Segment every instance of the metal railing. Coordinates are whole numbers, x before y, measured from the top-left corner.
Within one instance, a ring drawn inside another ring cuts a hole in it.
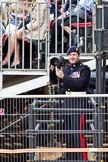
[[[6,161],[13,162],[16,160],[19,160],[23,162],[28,161],[43,161],[41,160],[50,161],[54,160],[73,161],[97,161],[95,162],[105,161],[107,162],[108,142],[108,129],[107,127],[108,123],[107,119],[108,113],[108,95],[100,95],[77,94],[73,95],[30,95],[8,96],[2,96],[0,103],[0,158],[2,162]],[[81,138],[78,144],[78,138]],[[82,157],[83,158],[79,158],[81,153]]]
[[[1,64],[3,64],[3,60],[7,60],[6,65],[2,66],[2,69],[11,71],[16,70],[24,71],[25,70],[47,70],[48,68],[49,42],[49,6],[47,2],[12,2],[4,3],[6,2],[1,2],[1,22],[2,42],[2,57]],[[18,34],[18,32],[21,28],[22,30],[22,39],[21,37],[19,41]],[[3,13],[7,16],[6,20],[3,19]],[[5,32],[3,32],[2,28],[3,24],[5,27]],[[27,30],[27,24],[31,25]],[[20,62],[20,66],[17,66],[18,62]],[[30,33],[28,35],[26,31]],[[20,51],[18,47],[18,46],[20,46]],[[8,7],[7,11],[6,7]],[[14,62],[14,66],[12,65]],[[43,10],[41,9],[44,8]],[[5,14],[4,12],[5,9]]]
[[[95,48],[94,37],[94,31],[96,23],[95,6],[95,4],[93,5],[92,12],[90,20],[87,19],[87,13],[85,8],[85,14],[83,18],[84,19],[80,19],[80,12],[77,12],[76,17],[75,19],[75,16],[72,16],[74,8],[77,6],[79,11],[79,1],[77,1],[77,4],[70,4],[72,3],[70,0],[68,9],[66,11],[67,16],[66,20],[63,15],[65,14],[63,13],[61,13],[61,21],[60,19],[58,20],[59,17],[57,13],[57,12],[61,11],[58,8],[58,3],[55,3],[55,16],[53,20],[53,25],[51,22],[51,32],[52,34],[52,30],[54,30],[58,32],[55,32],[55,38],[54,36],[54,31],[53,34],[54,39],[53,37],[51,40],[51,48],[50,50],[51,54],[56,53],[66,53],[67,50],[70,46],[75,45],[79,47],[82,54],[89,54],[93,52]],[[61,6],[64,7],[64,3],[63,0],[61,2]],[[61,24],[62,26],[60,30],[60,28]],[[67,23],[67,19],[69,19],[68,21]],[[55,39],[55,43],[54,45],[54,41]],[[68,30],[67,28],[68,26]],[[53,47],[53,51],[52,49]],[[86,7],[86,4],[85,5]],[[66,25],[67,24],[69,25]]]
[[[92,9],[92,13],[91,20],[87,21],[87,12],[85,12],[85,19],[80,24],[79,16],[80,16],[78,11],[77,16],[77,22],[74,23],[72,20],[71,13],[67,12],[69,19],[70,24],[68,25],[70,33],[66,32],[64,29],[64,21],[63,14],[60,9],[64,6],[64,2],[65,1],[61,0],[61,3],[56,2],[53,4],[55,8],[55,12],[51,15],[49,11],[50,7],[48,2],[44,3],[46,10],[45,16],[46,24],[45,28],[46,34],[46,39],[43,41],[39,39],[35,40],[31,37],[30,40],[25,39],[25,32],[23,32],[22,42],[21,40],[20,44],[22,47],[20,51],[20,58],[21,64],[20,68],[16,67],[17,63],[12,69],[11,66],[12,60],[10,59],[11,35],[11,26],[12,26],[10,22],[12,22],[10,17],[8,16],[6,20],[4,17],[4,6],[5,2],[1,2],[1,14],[1,33],[2,31],[2,26],[5,22],[7,28],[7,24],[8,25],[8,29],[7,33],[4,33],[4,37],[3,35],[2,40],[1,46],[2,44],[1,55],[2,55],[1,60],[1,65],[4,58],[7,53],[7,49],[9,54],[8,57],[8,66],[5,68],[1,66],[1,70],[12,70],[18,71],[19,69],[22,70],[48,70],[49,56],[49,52],[51,57],[60,54],[64,54],[71,45],[76,45],[81,48],[80,49],[82,55],[89,56],[92,54],[92,56],[96,54],[96,42],[94,32],[96,28],[96,5],[94,4]],[[14,16],[17,17],[18,13],[17,9],[19,4],[22,4],[23,7],[22,14],[25,14],[25,4],[28,11],[29,9],[29,13],[32,13],[33,5],[38,4],[39,6],[38,14],[40,15],[38,18],[39,20],[41,15],[39,14],[40,10],[40,6],[39,3],[31,2],[9,2],[8,5],[8,11],[7,9],[5,15],[9,15],[12,13],[12,9],[11,5],[14,5],[15,11]],[[105,16],[106,16],[105,12],[107,12],[107,3],[102,5],[102,30],[106,29],[106,20]],[[14,55],[16,61],[17,58],[17,36],[15,36],[15,50]],[[62,26],[59,30],[58,28],[58,11],[60,16],[62,16],[61,21]],[[38,37],[40,37],[41,32],[40,28],[40,24],[38,22]],[[23,17],[22,21],[22,25],[25,29],[25,21]],[[29,19],[32,20],[32,14],[29,14]],[[71,9],[71,1],[69,4],[69,9]],[[14,28],[16,32],[18,26],[13,27]],[[58,37],[60,34],[61,38],[58,42]],[[33,31],[32,26],[31,28],[31,32],[30,33],[34,32]],[[52,46],[54,46],[54,52],[52,47]],[[52,28],[54,32],[53,33],[52,35]],[[15,18],[16,22],[17,18]],[[73,37],[74,35],[74,39],[73,41]],[[8,38],[7,36],[8,33]]]
[[[77,12],[76,16],[77,16],[76,20],[74,16],[72,16],[74,5],[70,4],[72,3],[70,0],[68,9],[66,12],[67,16],[66,20],[65,18],[63,18],[64,13],[61,13],[61,23],[58,19],[57,11],[59,11],[58,7],[58,3],[55,3],[55,16],[52,21],[53,21],[53,25],[51,22],[51,34],[53,30],[57,31],[54,33],[53,31],[53,36],[50,43],[51,46],[50,51],[51,52],[50,55],[58,54],[58,53],[63,55],[63,54],[67,52],[67,50],[70,46],[75,45],[79,47],[82,55],[88,55],[93,54],[95,55],[97,51],[97,49],[98,43],[97,45],[98,38],[96,38],[95,33],[96,27],[97,29],[98,16],[96,12],[96,10],[98,7],[98,3],[94,3],[92,7],[91,19],[87,20],[88,11],[85,10],[85,14],[82,21],[80,18],[80,12]],[[102,31],[106,31],[105,33],[107,32],[108,27],[107,22],[107,16],[106,14],[108,5],[106,1],[102,1],[101,9],[102,11],[102,15],[101,13],[100,18],[102,21]],[[102,48],[107,49],[107,45],[104,41],[104,43],[102,43]],[[60,6],[63,6],[64,2],[63,0],[61,2],[62,5]],[[77,6],[79,5],[79,1],[77,1]],[[68,17],[69,21],[69,24],[68,24],[67,19]],[[103,36],[103,38],[105,41],[105,36]],[[85,6],[86,6],[86,2],[85,1]],[[67,26],[66,23],[67,22],[68,25]],[[88,9],[86,7],[84,8]],[[55,44],[54,42],[55,39]],[[103,49],[102,50],[103,52]]]

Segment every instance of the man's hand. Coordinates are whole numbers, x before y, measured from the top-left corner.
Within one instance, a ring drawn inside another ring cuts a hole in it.
[[[56,69],[56,74],[59,78],[63,79],[64,75],[63,70],[62,72],[62,68],[60,69]]]

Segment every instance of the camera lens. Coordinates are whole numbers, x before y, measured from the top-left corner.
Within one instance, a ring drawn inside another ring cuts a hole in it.
[[[50,65],[57,66],[59,62],[59,59],[55,57],[53,58],[52,58],[50,62],[52,64]]]

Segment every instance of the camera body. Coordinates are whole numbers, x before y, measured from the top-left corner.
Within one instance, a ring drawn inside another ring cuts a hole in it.
[[[63,56],[58,57],[60,58],[55,57],[51,59],[51,65],[54,65],[52,66],[59,68],[57,69],[61,69],[61,66],[62,68],[65,64],[65,60]]]

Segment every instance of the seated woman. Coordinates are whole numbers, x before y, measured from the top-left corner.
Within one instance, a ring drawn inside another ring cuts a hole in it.
[[[8,17],[8,24],[6,28],[6,33],[8,34],[12,32],[13,30],[21,28],[23,23],[23,20],[28,22],[29,20],[28,14],[29,10],[28,6],[23,3],[24,2],[28,2],[28,0],[11,0],[11,2],[9,6],[8,15],[9,19]]]
[[[14,31],[12,32],[10,38],[10,47],[4,59],[3,58],[2,66],[3,68],[7,68],[8,66],[8,62],[13,54],[14,54],[14,57],[12,62],[10,66],[12,68],[16,67],[17,68],[21,68],[21,64],[20,59],[21,58],[20,53],[20,42],[22,39],[23,38],[24,40],[24,37],[28,39],[37,40],[41,40],[45,39],[46,33],[46,24],[47,26],[46,16],[47,4],[46,6],[45,0],[38,0],[35,2],[41,2],[40,4],[36,3],[34,4],[30,13],[31,17],[30,18],[31,21],[26,26],[19,29],[20,30]],[[15,51],[15,55],[14,53]]]

